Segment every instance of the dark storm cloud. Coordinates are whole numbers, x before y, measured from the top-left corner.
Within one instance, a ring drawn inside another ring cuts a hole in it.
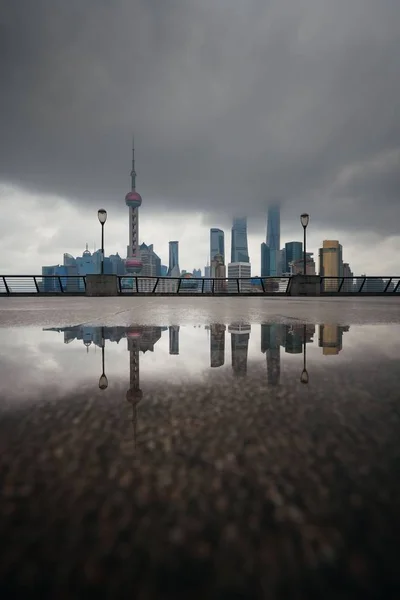
[[[400,215],[399,198],[400,105],[399,72],[400,36],[400,3],[396,0],[218,0],[69,0],[3,1],[0,13],[0,65],[2,92],[0,96],[0,179],[42,192],[58,193],[86,205],[119,205],[125,210],[123,198],[129,184],[130,136],[133,128],[136,134],[138,183],[147,211],[163,208],[231,215],[244,207],[248,215],[261,215],[272,198],[283,198],[283,216],[296,218],[303,209],[313,211],[314,221],[340,227],[368,228],[372,221],[377,231],[396,232]]]

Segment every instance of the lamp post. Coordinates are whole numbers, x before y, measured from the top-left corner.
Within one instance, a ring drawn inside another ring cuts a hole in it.
[[[105,345],[104,332],[104,328],[102,328],[102,373],[99,380],[99,389],[101,390],[105,390],[108,386],[108,380],[105,374]]]
[[[306,324],[304,324],[303,327],[303,370],[301,374],[300,381],[300,382],[304,384],[308,384],[309,380],[309,377],[308,372],[306,366],[306,332],[307,334],[306,328]]]
[[[306,229],[308,225],[309,221],[309,214],[305,213],[302,213],[300,217],[301,223],[303,227],[304,232],[304,236],[303,257],[303,274],[306,275]]]
[[[101,225],[102,230],[101,239],[101,251],[102,255],[101,260],[101,274],[104,274],[104,225],[107,219],[107,211],[104,209],[99,209],[98,212],[98,218]]]

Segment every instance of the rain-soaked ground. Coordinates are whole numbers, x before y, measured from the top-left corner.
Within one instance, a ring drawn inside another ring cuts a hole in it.
[[[5,299],[0,304],[0,597],[76,598],[199,599],[367,599],[400,597],[400,575],[397,558],[400,535],[400,304],[397,299],[198,299],[72,299]]]

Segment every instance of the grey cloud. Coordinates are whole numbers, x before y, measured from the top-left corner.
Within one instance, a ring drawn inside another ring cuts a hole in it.
[[[398,165],[392,158],[400,153],[399,92],[400,6],[397,0],[285,0],[247,0],[202,0],[131,0],[99,1],[29,0],[2,4],[0,27],[0,69],[3,91],[0,97],[0,179],[37,191],[64,195],[77,204],[115,206],[125,211],[123,199],[129,185],[130,135],[134,128],[138,147],[138,186],[144,198],[143,210],[204,211],[207,221],[242,210],[255,217],[262,216],[271,198],[283,198],[283,218],[294,219],[304,208],[313,213],[313,222],[346,228],[375,229],[379,232],[396,233],[400,214]]]

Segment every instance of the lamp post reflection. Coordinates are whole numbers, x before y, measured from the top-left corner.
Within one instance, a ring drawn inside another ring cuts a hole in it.
[[[102,328],[102,348],[101,346],[102,352],[102,375],[100,376],[99,383],[99,389],[104,390],[108,387],[108,380],[105,374],[105,343],[104,332],[104,328]]]
[[[304,384],[308,384],[309,382],[309,377],[308,372],[306,366],[306,335],[307,333],[306,328],[307,328],[306,324],[304,324],[303,329],[303,370],[301,374],[300,381],[300,382]]]

